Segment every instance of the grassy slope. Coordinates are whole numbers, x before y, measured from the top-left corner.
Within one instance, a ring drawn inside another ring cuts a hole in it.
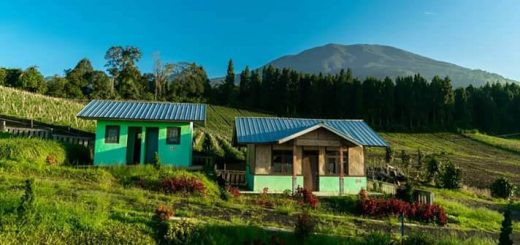
[[[515,183],[520,184],[520,154],[498,148],[489,144],[477,141],[459,134],[449,133],[382,133],[381,135],[388,141],[396,153],[400,153],[401,150],[405,150],[409,154],[416,154],[419,148],[424,153],[444,154],[448,159],[457,164],[463,169],[464,181],[467,184],[479,187],[488,187],[493,180],[500,176],[505,176],[513,180]],[[381,158],[383,153],[378,151],[378,157]]]
[[[177,216],[202,220],[210,225],[276,227],[291,231],[293,225],[295,212],[300,210],[295,202],[282,197],[268,196],[275,208],[266,208],[254,204],[259,196],[245,196],[225,202],[214,196],[205,198],[191,196],[187,198],[181,195],[168,195],[123,184],[137,176],[161,175],[151,166],[141,168],[101,169],[75,169],[59,166],[38,166],[21,160],[17,161],[0,160],[0,214],[3,218],[3,234],[0,238],[0,244],[16,244],[21,239],[29,243],[68,244],[84,244],[88,239],[92,244],[101,243],[149,244],[153,242],[155,226],[151,221],[154,209],[160,204],[173,205]],[[500,216],[498,212],[486,209],[474,211],[463,202],[459,203],[451,200],[442,200],[456,220],[463,222],[459,224],[454,223],[445,228],[415,223],[406,224],[408,231],[420,231],[438,234],[443,237],[454,232],[460,234],[485,235],[489,232],[496,232],[500,222]],[[397,218],[377,220],[368,219],[349,212],[341,213],[330,209],[327,200],[323,200],[320,208],[312,212],[313,216],[320,218],[318,232],[325,233],[329,236],[355,236],[372,231],[392,232],[395,236],[399,231]],[[20,228],[16,228],[20,221],[15,211],[23,192],[21,185],[26,178],[34,178],[35,205],[29,221]],[[478,214],[484,210],[486,215],[484,221]],[[349,240],[342,239],[347,245]],[[319,244],[318,240],[311,244]],[[520,227],[515,222],[515,228]]]
[[[503,139],[484,135],[470,135],[471,138],[451,133],[382,133],[383,136],[391,145],[396,153],[405,150],[409,153],[416,153],[418,148],[425,153],[446,153],[450,160],[461,166],[464,170],[465,182],[474,186],[485,187],[498,176],[505,176],[520,184],[520,155],[513,151],[520,151],[520,141]],[[83,104],[63,99],[58,99],[25,92],[0,86],[0,114],[6,114],[23,118],[32,118],[45,122],[63,125],[71,125],[76,128],[93,131],[95,125],[93,121],[85,121],[74,117],[83,106]],[[207,112],[207,120],[204,130],[228,139],[231,139],[234,117],[239,116],[263,116],[268,114],[259,113],[227,107],[210,105]],[[368,158],[367,162],[380,160],[383,153],[376,150],[377,158]]]

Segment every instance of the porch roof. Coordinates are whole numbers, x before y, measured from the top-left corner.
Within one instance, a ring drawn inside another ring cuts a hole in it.
[[[256,144],[279,143],[283,143],[305,133],[312,131],[318,128],[322,127],[353,143],[364,146],[385,147],[389,146],[383,138],[374,131],[362,120],[332,119],[313,119],[291,118],[261,117],[235,117],[234,141],[239,144]]]

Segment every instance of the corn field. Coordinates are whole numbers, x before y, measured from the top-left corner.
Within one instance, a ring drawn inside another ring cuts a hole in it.
[[[93,132],[95,129],[95,122],[79,119],[75,116],[82,108],[84,104],[69,100],[50,97],[0,86],[0,114],[27,119],[31,119],[45,123],[71,127],[77,129]]]

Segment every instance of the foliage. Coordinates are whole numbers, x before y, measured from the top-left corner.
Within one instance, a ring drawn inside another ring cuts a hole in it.
[[[27,179],[26,181],[25,179],[24,189],[24,193],[22,197],[21,196],[21,200],[20,204],[17,209],[18,214],[22,219],[26,219],[28,214],[29,213],[33,210],[34,200],[33,184],[33,180],[31,179]]]
[[[442,164],[438,174],[437,185],[443,188],[452,189],[458,189],[461,187],[462,177],[462,173],[461,169],[455,166],[451,161],[447,161],[446,163]]]
[[[299,187],[298,187],[294,197],[301,206],[305,207],[309,207],[314,209],[318,207],[319,203],[319,199],[310,191],[306,189]]]
[[[227,189],[227,192],[231,194],[234,198],[236,198],[240,197],[241,193],[239,188],[231,186]]]
[[[206,189],[203,182],[199,179],[194,176],[186,176],[180,175],[182,176],[176,176],[172,178],[165,178],[161,180],[161,184],[162,188],[165,193],[171,193],[192,194],[198,194],[205,195]]]
[[[394,216],[398,216],[402,214],[411,219],[427,223],[436,223],[440,225],[445,225],[447,222],[447,216],[444,210],[441,206],[437,205],[422,204],[416,203],[411,204],[402,200],[394,199],[367,199],[365,200],[361,200],[361,213],[365,215],[377,217]]]
[[[388,245],[393,244],[393,240],[391,235],[389,233],[379,232],[372,232],[364,237],[365,244],[382,245]]]
[[[344,213],[357,213],[359,209],[359,205],[360,203],[359,198],[353,195],[346,195],[344,196],[322,197],[320,199],[321,207],[322,207],[327,210],[334,212],[346,214]]]
[[[160,169],[161,165],[161,161],[160,156],[158,153],[159,152],[154,152],[154,155],[152,164],[156,169]]]
[[[303,212],[296,215],[295,227],[294,230],[295,236],[298,240],[303,241],[311,234],[314,232],[316,226],[316,222],[312,216],[307,212],[309,211],[304,210]]]
[[[495,197],[504,198],[509,198],[513,196],[516,188],[508,179],[504,177],[500,177],[494,181],[490,187],[492,195]]]
[[[502,226],[500,230],[499,243],[499,245],[512,245],[513,241],[511,240],[512,228],[512,222],[511,211],[508,207],[504,212],[504,219],[502,223]]]
[[[413,233],[405,238],[402,244],[405,245],[432,245],[436,244],[435,240],[430,234],[421,232],[415,232],[417,233]]]
[[[161,221],[166,221],[170,219],[170,218],[174,216],[174,212],[172,208],[166,205],[162,205],[161,203],[155,210],[154,220],[155,219]]]
[[[159,244],[163,244],[188,245],[192,244],[200,239],[201,234],[195,224],[186,220],[182,220],[179,222],[165,222],[162,224],[166,224],[167,228],[164,234],[160,234],[159,239]]]
[[[47,89],[47,85],[42,74],[39,72],[37,68],[33,66],[28,68],[24,71],[22,72],[17,81],[16,86],[22,89],[30,92],[45,93]]]
[[[396,194],[396,198],[400,199],[409,203],[414,202],[414,194],[415,188],[412,182],[411,181],[407,181],[404,186],[399,187],[397,190]]]

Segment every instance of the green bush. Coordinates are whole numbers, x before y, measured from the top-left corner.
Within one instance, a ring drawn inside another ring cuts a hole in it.
[[[198,228],[196,224],[193,223],[186,220],[182,220],[179,222],[161,222],[158,231],[158,240],[159,244],[168,244],[189,245],[200,240],[201,235]]]
[[[37,165],[38,166],[44,166],[50,164],[57,165],[61,165],[65,163],[67,154],[66,149],[63,145],[57,142],[32,138],[10,138],[8,139],[0,139],[0,159],[4,159],[29,162]],[[48,161],[52,158],[52,162]]]
[[[438,186],[443,188],[450,189],[458,189],[461,187],[462,181],[462,173],[461,169],[456,166],[452,162],[448,161],[448,162],[442,164],[439,173],[437,181],[436,181]]]
[[[348,195],[346,196],[345,196],[324,197],[320,199],[322,207],[333,212],[340,213],[358,213],[359,211],[359,199],[357,196],[353,195]]]
[[[413,233],[404,239],[402,244],[405,245],[432,245],[436,244],[435,239],[429,234],[421,232],[416,232],[418,233]]]
[[[393,244],[393,240],[391,235],[388,233],[378,232],[374,232],[365,236],[364,241],[365,239],[365,244],[378,245],[386,245]]]
[[[492,196],[502,198],[509,198],[513,196],[515,191],[515,187],[513,183],[511,183],[508,179],[504,177],[500,177],[493,182],[490,187]]]

